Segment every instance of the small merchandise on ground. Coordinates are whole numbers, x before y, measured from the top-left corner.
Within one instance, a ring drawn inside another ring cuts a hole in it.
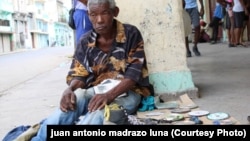
[[[157,102],[157,103],[160,108],[149,111],[142,111],[144,112],[139,111],[137,114],[137,123],[144,124],[153,125],[157,124],[162,125],[160,124],[179,125],[191,125],[195,124],[206,125],[225,125],[240,124],[239,122],[227,113],[225,112],[218,112],[212,113],[204,109],[200,109],[198,105],[197,105],[191,100],[187,94],[185,94],[180,96],[178,100],[164,103],[161,103]],[[166,106],[165,108],[163,107]]]

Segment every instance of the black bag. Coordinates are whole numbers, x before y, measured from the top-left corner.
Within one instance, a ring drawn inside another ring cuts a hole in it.
[[[72,29],[76,29],[76,28],[73,17],[75,10],[75,8],[71,8],[69,12],[69,17],[68,24]]]

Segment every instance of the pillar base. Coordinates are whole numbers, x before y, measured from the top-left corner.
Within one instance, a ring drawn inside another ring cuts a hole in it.
[[[164,99],[168,101],[174,99],[178,98],[180,95],[185,94],[189,94],[187,95],[191,98],[199,98],[200,96],[198,92],[198,88],[194,86],[192,79],[192,76],[190,71],[184,70],[179,70],[177,71],[162,72],[151,74],[149,75],[149,79],[154,88],[154,91],[155,95],[159,95]]]
[[[170,101],[174,101],[178,100],[180,96],[186,94],[188,95],[190,99],[193,99],[200,98],[200,94],[198,92],[198,88],[192,88],[194,89],[189,89],[185,91],[176,92],[174,93],[167,93],[157,94],[154,96],[159,96],[161,100],[165,102]]]

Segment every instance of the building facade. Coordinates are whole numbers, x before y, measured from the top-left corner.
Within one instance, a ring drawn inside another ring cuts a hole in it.
[[[14,32],[12,16],[13,10],[13,5],[12,1],[8,0],[1,0],[1,2],[0,3],[4,3],[5,4],[0,4],[0,49],[0,53],[7,52],[9,52],[13,50],[14,46]]]
[[[17,51],[24,49],[41,48],[59,46],[69,46],[74,45],[73,32],[71,28],[67,25],[68,13],[69,8],[71,4],[66,1],[68,0],[1,0],[0,3],[0,53],[5,53]]]

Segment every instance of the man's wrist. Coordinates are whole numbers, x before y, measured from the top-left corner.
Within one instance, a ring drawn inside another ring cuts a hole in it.
[[[67,89],[71,91],[74,91],[76,89],[73,89],[70,85]]]
[[[114,94],[106,92],[108,93],[105,94],[108,100],[108,103],[111,103],[116,97]]]

